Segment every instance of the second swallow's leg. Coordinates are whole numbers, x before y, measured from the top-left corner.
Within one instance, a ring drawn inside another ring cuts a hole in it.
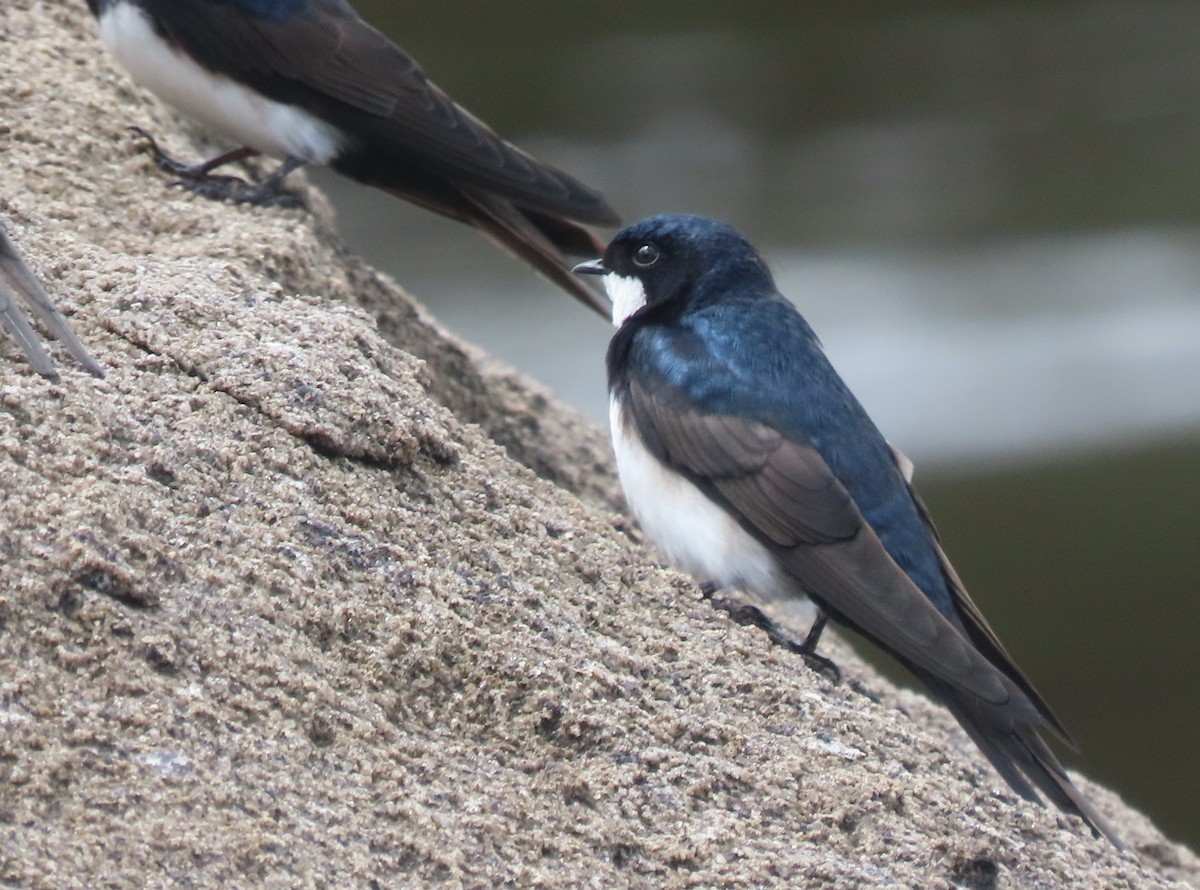
[[[284,188],[283,181],[290,173],[303,166],[304,161],[293,156],[289,156],[260,182],[228,196],[228,200],[260,206],[303,207],[303,201],[299,195]]]
[[[289,157],[260,183],[250,184],[240,177],[228,175],[213,175],[212,170],[261,154],[255,149],[245,146],[228,151],[207,161],[195,164],[185,164],[165,152],[150,134],[138,127],[129,127],[130,131],[146,143],[146,149],[159,169],[177,177],[176,184],[207,198],[263,206],[299,207],[304,205],[299,196],[282,188],[283,179],[291,172],[304,164],[299,158]]]
[[[826,676],[836,683],[841,681],[841,671],[832,660],[816,654],[815,649],[829,616],[818,610],[818,617],[803,642],[798,644],[786,634],[781,631],[776,623],[755,606],[743,603],[733,603],[714,595],[722,588],[714,582],[704,582],[699,585],[702,595],[711,601],[714,607],[725,612],[739,625],[759,627],[766,633],[771,642],[801,656],[811,669]]]
[[[243,160],[258,154],[256,150],[245,146],[229,151],[207,161],[194,164],[186,164],[176,159],[161,148],[154,137],[140,127],[128,127],[129,131],[146,143],[144,147],[158,168],[178,178],[182,184],[189,185],[193,183],[215,180],[246,185],[245,181],[236,176],[213,176],[211,171],[221,166]]]

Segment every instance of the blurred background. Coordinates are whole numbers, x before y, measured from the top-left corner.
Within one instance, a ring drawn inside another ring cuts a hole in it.
[[[915,461],[920,485],[962,577],[1014,656],[1078,738],[1083,753],[1066,759],[1147,812],[1169,835],[1200,848],[1200,650],[1200,35],[1200,4],[1159,0],[1060,3],[959,0],[952,2],[811,4],[715,0],[579,3],[544,0],[462,0],[449,4],[357,0],[360,12],[411,52],[443,88],[509,138],[601,189],[628,221],[663,210],[694,212],[734,222],[765,251],[780,284],[821,334],[830,356],[891,440]],[[549,386],[599,423],[607,421],[602,359],[610,328],[469,230],[330,176],[319,177],[339,208],[340,227],[350,245],[411,290],[449,327]]]

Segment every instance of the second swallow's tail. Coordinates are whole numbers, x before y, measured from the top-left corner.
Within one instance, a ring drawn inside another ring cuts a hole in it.
[[[570,271],[574,264],[567,258],[588,259],[603,255],[605,244],[587,229],[564,216],[517,206],[507,199],[484,192],[445,188],[438,184],[407,184],[403,187],[380,186],[385,191],[437,213],[477,228],[506,250],[526,262],[553,283],[605,318],[610,316],[607,300]]]
[[[1087,798],[1074,785],[1058,760],[1037,731],[1046,727],[1037,716],[1031,722],[1026,716],[1028,708],[1004,708],[972,698],[958,689],[919,670],[917,674],[947,707],[1006,782],[1023,798],[1041,804],[1043,796],[1060,809],[1083,819],[1098,837],[1102,835],[1120,850],[1126,849],[1120,838]]]
[[[585,305],[605,317],[610,315],[606,300],[571,271],[574,264],[567,258],[588,259],[603,255],[605,244],[585,228],[564,218],[520,208],[501,198],[479,194],[468,194],[467,198],[477,212],[470,222],[507,250],[522,259],[549,280],[565,290]]]

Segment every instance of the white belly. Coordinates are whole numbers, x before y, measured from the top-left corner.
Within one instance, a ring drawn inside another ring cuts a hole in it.
[[[624,424],[621,404],[613,397],[610,401],[610,425],[619,476],[629,505],[646,534],[673,565],[691,574],[699,581],[712,581],[720,586],[743,589],[768,602],[802,596],[793,583],[776,569],[775,560],[766,548],[742,528],[733,517],[706,497],[697,487],[649,453],[633,431]]]
[[[316,164],[328,163],[340,151],[342,140],[337,129],[300,109],[266,99],[227,78],[207,71],[158,37],[141,11],[131,3],[118,3],[108,9],[100,19],[100,35],[103,42],[137,82],[180,111],[238,145],[245,145],[279,159],[291,156]]]

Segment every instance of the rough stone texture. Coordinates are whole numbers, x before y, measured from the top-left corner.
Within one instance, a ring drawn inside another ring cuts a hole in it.
[[[1137,854],[1122,856],[1059,813],[1026,805],[1005,789],[944,711],[884,683],[831,636],[828,650],[853,680],[835,686],[710,607],[685,578],[655,567],[618,515],[603,434],[440,330],[401,290],[344,252],[322,196],[309,192],[313,213],[218,206],[169,188],[122,131],[130,122],[149,127],[175,149],[191,148],[173,117],[128,83],[95,42],[84,4],[5,0],[0,29],[0,209],[18,246],[109,374],[95,381],[55,348],[61,380],[38,378],[6,340],[0,353],[0,884],[35,887],[260,886],[643,887],[758,886],[1159,887],[1200,877],[1200,862],[1105,790],[1079,779]]]

